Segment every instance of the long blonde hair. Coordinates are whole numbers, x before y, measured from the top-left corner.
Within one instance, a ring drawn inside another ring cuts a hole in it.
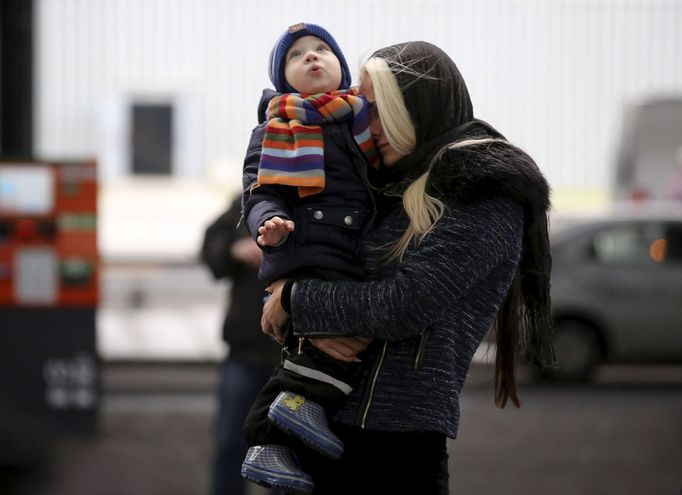
[[[372,81],[377,108],[384,132],[390,145],[401,155],[406,155],[412,152],[416,145],[416,133],[397,81],[386,61],[380,58],[374,57],[367,60],[362,71],[363,75],[367,74]]]

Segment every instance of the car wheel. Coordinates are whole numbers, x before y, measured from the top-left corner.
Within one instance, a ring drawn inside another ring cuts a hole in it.
[[[554,345],[558,367],[544,372],[546,378],[559,381],[591,381],[601,358],[600,346],[594,329],[587,325],[576,321],[561,321],[555,325]]]

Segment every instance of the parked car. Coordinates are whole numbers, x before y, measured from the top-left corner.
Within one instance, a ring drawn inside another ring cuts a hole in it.
[[[547,372],[546,376],[553,379],[590,380],[600,363],[682,363],[682,203],[675,205],[615,205],[614,213],[565,228],[552,236],[553,265],[551,294],[555,327],[555,348],[559,365],[558,369]]]

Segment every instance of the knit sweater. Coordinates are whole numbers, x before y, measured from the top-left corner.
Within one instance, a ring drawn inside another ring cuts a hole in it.
[[[523,246],[525,198],[533,196],[533,188],[547,192],[544,180],[531,159],[522,152],[505,143],[499,143],[480,152],[452,151],[443,156],[459,179],[449,184],[452,175],[431,185],[430,189],[445,191],[440,195],[446,206],[445,214],[419,245],[409,249],[400,263],[386,264],[382,247],[398,239],[409,222],[400,202],[396,203],[368,238],[363,251],[363,262],[372,280],[364,282],[328,282],[313,280],[297,282],[291,298],[294,332],[298,335],[364,335],[375,337],[376,355],[366,360],[361,382],[334,416],[339,421],[385,431],[431,431],[443,433],[452,438],[456,437],[459,421],[459,396],[475,351],[492,324],[516,273]]]

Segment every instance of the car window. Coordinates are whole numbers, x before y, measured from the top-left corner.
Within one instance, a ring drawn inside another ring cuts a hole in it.
[[[680,251],[678,244],[680,240],[679,228],[676,235],[671,229],[672,227],[659,222],[640,222],[634,223],[622,224],[606,227],[594,234],[593,241],[593,252],[595,260],[601,263],[606,264],[655,265],[671,261],[671,255]],[[675,246],[669,246],[669,241],[675,241]]]

